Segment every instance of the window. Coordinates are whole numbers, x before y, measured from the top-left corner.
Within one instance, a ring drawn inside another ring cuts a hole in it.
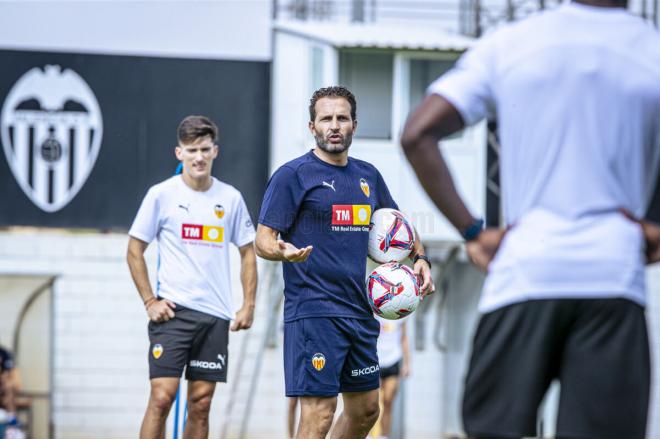
[[[323,86],[323,68],[324,70],[323,61],[323,48],[314,46],[311,50],[311,86],[310,95],[315,91]]]
[[[421,102],[426,93],[426,88],[437,78],[453,67],[455,60],[426,60],[414,59],[410,61],[410,82],[409,107],[411,112]],[[462,130],[448,137],[449,139],[454,138],[459,138],[462,134]]]
[[[447,71],[453,66],[454,61],[444,60],[424,60],[414,59],[410,61],[410,99],[409,103],[411,109],[417,106],[422,100],[425,94],[427,88],[434,80]]]
[[[349,88],[357,98],[357,118],[359,122],[356,137],[361,138],[384,139],[391,139],[391,133],[393,76],[393,55],[389,53],[379,53],[360,51],[342,51],[340,55],[339,79],[341,84]]]

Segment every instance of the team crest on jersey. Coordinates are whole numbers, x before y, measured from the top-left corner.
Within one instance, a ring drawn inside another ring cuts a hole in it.
[[[218,204],[217,203],[214,207],[214,212],[217,218],[221,219],[224,217],[225,211],[224,207],[222,205]]]
[[[325,356],[321,353],[317,353],[315,354],[314,354],[311,361],[313,366],[317,371],[321,371],[324,367],[326,362],[326,360]]]
[[[366,197],[369,197],[370,195],[370,188],[368,183],[365,178],[361,178],[360,181],[360,186],[362,190]]]
[[[24,74],[13,86],[6,97],[0,115],[0,132],[4,152],[14,177],[23,191],[36,206],[47,212],[59,211],[72,200],[84,185],[95,163],[100,150],[103,131],[102,115],[95,95],[84,79],[71,69],[63,69],[56,65],[48,65],[43,69],[35,67]]]
[[[153,346],[152,350],[152,354],[155,359],[159,359],[161,356],[163,352],[163,348],[161,344],[157,344]]]

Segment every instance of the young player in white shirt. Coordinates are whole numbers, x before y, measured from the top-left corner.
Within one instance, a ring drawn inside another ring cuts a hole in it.
[[[165,421],[178,390],[180,377],[185,367],[188,383],[188,418],[184,435],[188,437],[208,437],[209,410],[216,382],[225,382],[227,374],[227,348],[230,320],[235,319],[230,330],[248,329],[252,325],[257,281],[256,258],[253,247],[254,227],[240,192],[211,176],[212,164],[218,153],[216,125],[205,116],[189,116],[182,121],[178,129],[179,144],[175,149],[176,158],[182,162],[182,173],[153,186],[146,195],[130,230],[127,259],[133,279],[143,301],[149,318],[150,353],[149,358],[151,393],[139,438],[160,439],[164,434]],[[239,247],[241,261],[241,280],[244,298],[243,305],[234,317],[229,266],[229,242]],[[155,295],[149,282],[144,252],[153,239],[158,239],[159,261],[157,290]]]

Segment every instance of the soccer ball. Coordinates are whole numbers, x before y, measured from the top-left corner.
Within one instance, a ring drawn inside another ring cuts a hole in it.
[[[373,270],[367,279],[367,289],[370,305],[375,314],[386,319],[395,320],[406,316],[414,311],[418,306],[420,299],[420,292],[418,282],[413,270],[406,266],[395,262],[391,262],[382,265]]]
[[[371,217],[368,245],[368,255],[375,261],[381,263],[385,263],[393,261],[399,262],[406,258],[411,252],[415,238],[415,234],[410,222],[405,215],[397,210],[389,208],[383,208],[375,211]]]

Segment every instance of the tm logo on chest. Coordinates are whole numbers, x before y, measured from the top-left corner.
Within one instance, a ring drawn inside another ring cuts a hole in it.
[[[211,243],[220,243],[224,242],[224,228],[222,227],[193,224],[182,224],[181,231],[181,238],[187,243],[195,242],[199,241]]]
[[[371,205],[332,205],[332,220],[331,222],[333,231],[368,231],[371,217]],[[349,227],[351,226],[363,226],[361,227]]]

